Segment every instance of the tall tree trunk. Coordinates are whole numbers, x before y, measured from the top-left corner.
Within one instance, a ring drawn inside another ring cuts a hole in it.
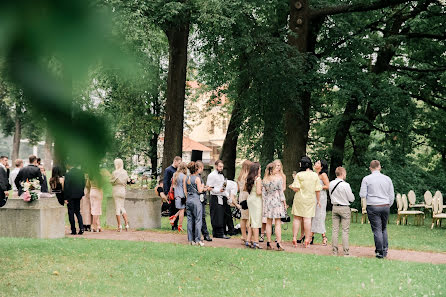
[[[292,180],[292,173],[299,168],[298,163],[301,157],[306,154],[306,147],[308,139],[310,105],[311,93],[305,91],[300,94],[299,98],[295,98],[294,103],[288,108],[284,115],[284,141],[283,158],[284,172],[287,178],[289,184]],[[301,54],[314,53],[317,34],[323,22],[323,18],[315,18],[310,21],[310,12],[308,0],[290,0],[290,7],[289,27],[292,33],[288,35],[288,43],[292,46],[296,47]],[[287,188],[286,195],[290,201],[294,193]],[[311,71],[311,65],[306,65],[305,71]],[[306,73],[301,74],[306,76]]]
[[[154,132],[150,140],[150,144],[149,155],[151,163],[152,173],[152,178],[157,179],[158,175],[158,170],[157,172],[158,166],[158,151],[157,147],[159,134]]]
[[[359,101],[356,96],[352,96],[347,102],[344,112],[338,124],[330,153],[330,157],[329,178],[331,180],[335,179],[335,171],[337,167],[342,166],[344,158],[345,150],[345,145],[349,130],[359,105]]]
[[[164,137],[163,156],[162,166],[163,170],[171,164],[175,156],[182,156],[183,129],[185,93],[186,81],[187,57],[187,53],[189,30],[189,22],[170,28],[165,31],[168,39],[169,49],[169,64],[167,84],[167,93],[165,123]]]
[[[276,138],[274,137],[276,134],[276,126],[275,115],[271,113],[271,109],[263,114],[264,125],[262,143],[260,161],[262,169],[266,168],[267,164],[273,161],[274,157],[274,153],[276,145]]]
[[[19,115],[18,116],[18,112],[16,112],[15,119],[15,129],[13,139],[13,148],[12,152],[11,157],[12,162],[16,162],[14,161],[19,158],[20,145],[21,133],[22,127]]]
[[[241,108],[240,104],[236,101],[232,110],[231,117],[226,134],[225,138],[219,158],[222,160],[225,166],[224,169],[224,173],[225,177],[233,181],[235,177],[236,164],[236,160],[237,146],[239,134],[238,126],[239,126],[241,119]]]

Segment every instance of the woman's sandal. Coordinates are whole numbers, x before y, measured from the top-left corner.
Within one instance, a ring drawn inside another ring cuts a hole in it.
[[[252,247],[254,249],[263,249],[257,242],[253,242]]]
[[[117,232],[121,232],[122,230],[122,226],[120,226],[117,228]]]
[[[245,247],[250,248],[253,246],[249,243],[251,242],[245,241]]]
[[[324,235],[323,234],[323,239],[322,244],[323,246],[327,246],[328,238]]]
[[[184,231],[184,228],[183,230],[182,225],[178,225],[178,232],[180,232]]]
[[[171,216],[169,219],[171,226],[174,226],[176,218],[176,216]]]
[[[305,239],[305,236],[304,235],[303,237],[295,242],[299,243],[303,243]]]
[[[259,242],[264,242],[264,234],[261,234],[259,240]]]
[[[267,250],[272,250],[272,247],[270,242],[267,242]]]
[[[284,251],[285,250],[278,241],[276,245],[277,245],[277,250],[280,251]]]

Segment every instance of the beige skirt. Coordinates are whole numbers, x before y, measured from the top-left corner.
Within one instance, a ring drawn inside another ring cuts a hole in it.
[[[84,226],[85,225],[91,225],[92,221],[91,214],[91,210],[90,199],[88,196],[84,196],[81,200],[80,206],[80,210],[82,217]]]
[[[240,203],[241,202],[247,200],[248,195],[249,196],[248,192],[244,191],[241,191],[239,195],[239,205]],[[248,220],[249,220],[249,211],[250,210],[246,209],[247,210],[241,209],[241,218],[239,219]]]
[[[126,193],[125,186],[117,185],[119,186],[113,186],[112,193],[115,205],[115,214],[117,215],[126,214],[126,211],[124,207],[125,201],[125,195]]]
[[[90,193],[91,215],[102,215],[102,204],[103,194],[102,190],[91,188]]]

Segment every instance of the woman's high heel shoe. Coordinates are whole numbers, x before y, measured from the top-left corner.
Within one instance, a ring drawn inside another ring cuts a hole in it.
[[[272,246],[271,246],[270,242],[267,242],[267,250],[272,250]]]
[[[128,223],[125,227],[125,230],[128,231],[129,229],[129,225]]]
[[[305,236],[304,236],[295,242],[299,243],[303,243],[305,239]]]
[[[324,234],[323,239],[322,245],[324,246],[327,246],[328,239]]]
[[[184,231],[184,228],[183,230],[182,225],[178,225],[178,231],[180,232]]]
[[[170,218],[170,222],[171,226],[174,226],[176,218],[176,216],[171,216]]]
[[[99,225],[97,231],[98,232],[102,232],[102,229]]]
[[[122,232],[122,226],[120,225],[117,229],[118,232]]]
[[[284,249],[278,241],[276,245],[277,246],[277,250],[280,251],[284,251]]]

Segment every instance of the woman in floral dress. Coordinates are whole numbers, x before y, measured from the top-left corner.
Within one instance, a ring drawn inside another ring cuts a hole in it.
[[[263,180],[262,194],[263,202],[263,217],[267,218],[266,228],[267,240],[267,249],[272,249],[271,244],[272,225],[275,220],[275,231],[277,242],[277,250],[282,251],[284,250],[281,244],[281,218],[284,218],[286,213],[286,201],[283,190],[283,181],[281,177],[277,175],[277,170],[279,170],[275,163],[271,163],[267,165],[265,172],[265,176]]]

